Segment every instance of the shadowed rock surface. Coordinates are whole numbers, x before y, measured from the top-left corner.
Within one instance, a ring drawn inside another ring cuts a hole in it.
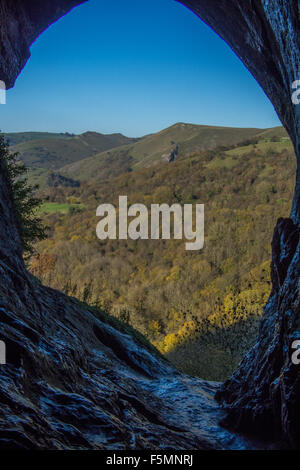
[[[232,378],[223,385],[216,396],[224,403],[228,414],[226,419],[210,396],[217,386],[181,375],[129,337],[98,320],[88,311],[63,295],[37,285],[30,279],[23,265],[10,195],[4,171],[0,166],[0,300],[1,336],[7,343],[8,366],[1,368],[0,386],[0,440],[2,447],[85,448],[247,448],[254,445],[217,426],[219,418],[232,427],[271,439],[280,439],[292,447],[299,447],[300,431],[299,367],[291,364],[291,342],[299,337],[299,252],[300,180],[299,168],[291,219],[279,220],[274,233],[272,271],[273,290],[265,310],[257,344],[245,358]],[[300,107],[291,103],[292,82],[300,78],[299,1],[273,0],[183,0],[185,4],[215,30],[233,49],[265,90],[292,139],[298,160],[300,156]],[[47,26],[81,2],[77,0],[27,0],[2,0],[0,4],[1,36],[0,78],[11,87],[29,56],[29,46]]]

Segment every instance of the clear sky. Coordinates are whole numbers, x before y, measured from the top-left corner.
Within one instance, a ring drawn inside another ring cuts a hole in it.
[[[218,36],[187,8],[173,0],[90,0],[85,4],[79,6],[48,29],[31,48],[32,55],[14,88],[7,92],[7,104],[0,107],[1,130],[5,132],[28,131],[42,131],[79,133],[90,130],[106,133],[121,132],[129,136],[138,136],[158,131],[177,122],[242,127],[272,127],[280,124],[272,106],[255,80],[227,45]]]

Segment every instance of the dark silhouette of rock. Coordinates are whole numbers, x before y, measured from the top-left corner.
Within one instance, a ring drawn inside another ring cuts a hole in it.
[[[47,178],[47,185],[50,187],[57,187],[59,186],[76,188],[80,187],[80,181],[69,178],[59,174],[60,173],[50,173],[48,177]]]
[[[170,153],[168,157],[168,161],[169,163],[173,162],[178,155],[179,153],[179,148],[177,144],[176,146]]]
[[[246,448],[249,444],[237,440],[230,444],[230,434],[217,427],[211,432],[211,426],[221,415],[216,405],[205,393],[213,393],[214,386],[177,374],[172,368],[129,337],[98,320],[87,310],[61,294],[35,284],[28,275],[23,264],[12,204],[4,170],[0,166],[0,302],[1,334],[7,343],[8,365],[1,368],[0,381],[0,442],[2,447],[75,448],[198,448],[239,446]],[[257,343],[244,359],[231,379],[225,383],[216,396],[224,404],[229,415],[223,422],[237,429],[274,439],[281,438],[289,447],[299,447],[300,419],[299,367],[291,362],[291,344],[294,339],[299,339],[299,268],[300,171],[298,171],[291,219],[279,221],[274,233],[272,272],[273,290],[265,310]],[[181,0],[220,35],[238,55],[265,91],[290,135],[299,161],[300,155],[300,107],[293,104],[291,98],[293,80],[300,79],[299,2],[282,0]],[[73,7],[83,2],[79,0],[1,0],[1,39],[0,78],[11,87],[30,55],[29,47],[42,31]]]

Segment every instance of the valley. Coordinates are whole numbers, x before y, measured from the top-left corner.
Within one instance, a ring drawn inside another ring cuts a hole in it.
[[[91,157],[84,158],[70,165],[63,165],[54,171],[70,180],[57,179],[57,185],[51,185],[46,178],[40,178],[39,196],[44,201],[38,212],[49,229],[48,238],[36,244],[36,253],[29,261],[30,271],[44,283],[103,311],[137,330],[181,371],[209,380],[224,380],[229,377],[245,353],[254,343],[264,306],[270,293],[270,239],[277,219],[289,215],[296,171],[293,148],[282,127],[265,130],[218,128],[178,124],[156,134]],[[150,209],[151,204],[205,204],[205,248],[198,252],[187,252],[180,240],[98,240],[96,236],[96,208],[103,203],[118,204],[119,195],[128,195],[128,204],[141,203]],[[29,170],[29,179],[35,184],[37,171],[50,172],[47,168]],[[165,158],[178,145],[179,153],[171,163]],[[77,181],[77,186],[68,182]]]

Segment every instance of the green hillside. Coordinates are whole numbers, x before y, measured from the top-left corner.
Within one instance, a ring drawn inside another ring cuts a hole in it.
[[[4,133],[5,138],[8,139],[9,142],[11,146],[30,141],[38,140],[59,139],[63,139],[67,137],[71,137],[71,135],[66,133],[60,133],[38,132],[21,132],[17,133]]]
[[[37,255],[31,259],[30,268],[43,282],[102,309],[139,330],[178,367],[185,372],[214,380],[223,380],[228,377],[246,351],[254,342],[263,308],[270,291],[270,241],[277,218],[288,216],[290,210],[296,171],[295,155],[282,129],[261,131],[258,136],[241,133],[233,140],[242,139],[243,143],[230,145],[218,147],[211,150],[182,154],[169,165],[159,159],[153,167],[133,165],[134,172],[124,168],[132,163],[129,158],[117,177],[113,173],[104,180],[101,174],[76,188],[66,187],[45,188],[41,194],[44,198],[43,219],[50,228],[48,239],[37,244]],[[129,204],[140,202],[148,207],[153,203],[205,203],[205,248],[198,252],[186,252],[183,240],[100,241],[96,238],[95,231],[97,222],[96,209],[100,203],[109,202],[118,206],[118,195],[128,195]],[[185,133],[186,141],[195,139],[193,126],[188,126]],[[168,142],[166,135],[173,131],[171,127],[158,136],[159,141]],[[173,141],[180,142],[183,126]],[[72,205],[78,205],[79,210],[70,209]],[[150,136],[154,145],[156,136]]]
[[[267,129],[265,130],[260,133],[261,136],[268,139],[268,138],[277,137],[282,138],[289,139],[288,133],[287,132],[284,127],[280,126],[278,126],[273,128]]]
[[[59,134],[35,133],[6,134],[12,145],[11,150],[19,153],[21,159],[28,168],[39,168],[56,170],[68,164],[81,160],[109,149],[123,145],[130,144],[137,141],[137,139],[128,138],[120,134],[105,135],[94,132],[87,132],[81,135]]]
[[[87,181],[93,179],[104,179],[121,174],[125,171],[131,171],[138,168],[150,166],[168,161],[168,156],[173,149],[178,145],[179,151],[179,155],[184,156],[204,150],[220,147],[231,147],[242,142],[246,142],[256,138],[260,138],[268,139],[271,131],[281,139],[283,133],[281,128],[275,128],[275,130],[269,130],[204,126],[190,124],[178,123],[155,134],[147,136],[133,144],[113,149],[88,158],[83,161],[79,161],[60,169],[61,174],[76,179],[83,181]]]

